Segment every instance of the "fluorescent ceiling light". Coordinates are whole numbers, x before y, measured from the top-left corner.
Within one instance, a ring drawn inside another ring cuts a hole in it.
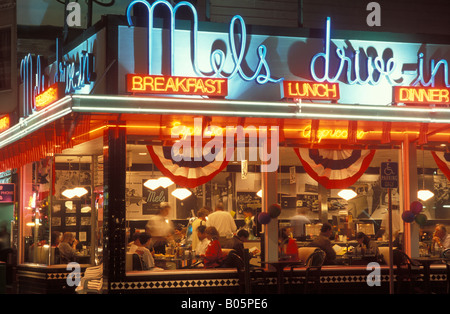
[[[357,193],[354,191],[350,189],[342,189],[337,195],[346,200],[348,200],[352,199],[357,196]]]
[[[171,193],[174,197],[175,197],[180,200],[183,200],[190,196],[192,193],[191,191],[185,188],[179,188],[175,190]]]
[[[428,190],[419,190],[417,194],[419,199],[423,201],[427,201],[428,200],[434,196],[434,193]]]

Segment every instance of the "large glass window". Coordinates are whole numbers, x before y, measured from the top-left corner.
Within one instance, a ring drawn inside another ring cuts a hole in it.
[[[79,145],[65,151],[61,154],[24,166],[22,172],[22,230],[24,247],[23,260],[25,262],[49,265],[58,264],[65,264],[69,262],[77,262],[81,264],[98,264],[102,259],[103,186],[102,156],[98,154],[102,152],[101,139]]]

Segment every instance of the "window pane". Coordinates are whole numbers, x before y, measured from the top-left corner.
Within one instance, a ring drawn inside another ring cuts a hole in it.
[[[0,90],[6,90],[11,89],[11,28],[4,28],[0,30]]]

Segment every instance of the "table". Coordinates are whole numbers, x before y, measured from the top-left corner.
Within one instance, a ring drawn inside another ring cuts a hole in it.
[[[430,293],[430,265],[437,262],[442,263],[443,258],[438,256],[431,256],[427,257],[422,257],[412,258],[413,261],[417,262],[423,266],[424,270],[424,281],[425,289],[426,293]]]
[[[278,294],[282,294],[284,289],[283,288],[284,281],[283,280],[283,271],[285,267],[299,265],[297,266],[302,266],[305,264],[301,261],[300,261],[278,260],[280,261],[261,261],[260,263],[263,265],[269,265],[273,266],[276,270],[277,274],[277,290]]]
[[[75,261],[80,264],[90,264],[91,255],[90,257],[90,255],[80,254],[82,253],[77,253],[75,256]]]
[[[354,265],[366,265],[371,262],[377,262],[377,256],[374,254],[364,254],[366,255],[358,254],[358,255],[350,253],[346,253],[346,254],[339,256],[336,257],[337,261],[341,261],[343,264]]]
[[[171,256],[155,256],[154,259],[156,268],[157,267],[159,267],[165,269],[175,269],[190,268],[192,264],[193,260],[192,258],[187,258]],[[198,260],[200,259],[195,259]]]

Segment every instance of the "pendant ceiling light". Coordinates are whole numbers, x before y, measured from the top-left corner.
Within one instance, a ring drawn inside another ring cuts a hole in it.
[[[171,194],[175,197],[180,200],[183,200],[190,196],[192,193],[191,191],[185,188],[176,188]]]
[[[160,181],[159,183],[158,179],[150,179],[148,180],[144,183],[145,184],[143,185],[151,190],[156,190],[159,186],[160,188]]]
[[[167,177],[162,177],[158,178],[158,182],[161,187],[166,188],[174,184],[174,182],[170,179]]]
[[[339,196],[344,199],[348,201],[348,200],[352,199],[357,196],[357,193],[351,189],[343,189],[338,193],[338,197]]]
[[[67,198],[71,199],[75,197],[77,197],[79,198],[87,194],[88,192],[89,191],[85,188],[81,186],[78,186],[74,188],[70,188],[63,191],[62,194],[64,196]],[[78,183],[80,183],[81,162],[81,157],[80,156],[79,164],[78,179]],[[69,163],[69,172],[70,174],[71,166],[71,159],[68,159]]]
[[[434,196],[434,193],[429,190],[425,189],[425,175],[424,166],[425,162],[424,155],[424,150],[422,147],[423,154],[422,173],[422,189],[417,192],[417,196],[419,200],[423,201],[427,201],[428,200]]]

